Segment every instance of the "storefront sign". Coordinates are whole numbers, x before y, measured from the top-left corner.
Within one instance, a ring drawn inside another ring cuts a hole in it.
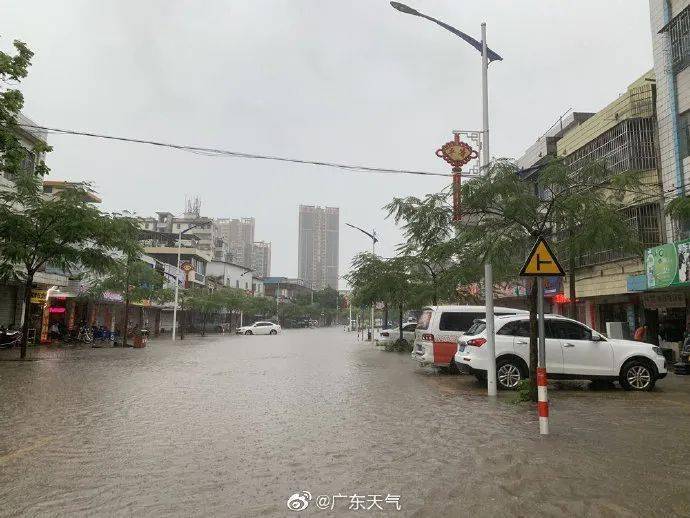
[[[675,243],[671,243],[648,249],[645,253],[645,272],[648,289],[661,288],[671,286],[690,286],[690,239]]]
[[[31,303],[36,304],[44,304],[46,300],[47,296],[47,292],[46,290],[38,289],[32,289],[31,298]]]
[[[642,295],[642,299],[644,307],[652,310],[664,308],[675,308],[680,307],[684,308],[686,305],[685,293],[646,293]]]

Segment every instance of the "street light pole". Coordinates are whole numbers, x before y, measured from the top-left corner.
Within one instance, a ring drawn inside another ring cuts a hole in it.
[[[375,307],[374,306],[375,302],[372,302],[371,309],[371,340],[373,343],[374,339],[374,311]],[[376,239],[376,234],[375,230],[372,230],[372,255],[376,255],[375,251]]]
[[[389,3],[393,8],[402,13],[426,19],[442,27],[465,41],[481,53],[482,59],[482,124],[481,163],[481,168],[487,175],[490,162],[490,145],[488,99],[488,67],[491,61],[502,60],[502,57],[488,47],[486,35],[486,22],[481,23],[481,42],[463,32],[441,21],[420,12],[402,3],[393,1]],[[493,300],[492,273],[492,265],[488,260],[485,264],[485,303],[487,327],[487,349],[491,359],[487,373],[487,387],[489,396],[496,396],[495,344]]]
[[[378,240],[376,236],[376,231],[374,230],[370,233],[361,228],[346,222],[346,225],[357,230],[358,230],[372,239],[372,253],[375,257],[375,245]],[[372,341],[374,340],[374,307],[375,303],[372,301],[371,308],[371,313],[370,317],[371,319],[370,326],[370,330],[371,334],[369,340]]]
[[[488,54],[488,50],[486,38],[486,23],[482,22],[481,26],[482,48],[482,95],[483,129],[482,156],[482,166],[484,169],[488,167],[490,160],[489,115],[488,110],[488,67],[489,63]]]

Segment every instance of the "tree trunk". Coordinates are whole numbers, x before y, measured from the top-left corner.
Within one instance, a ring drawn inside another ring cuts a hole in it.
[[[126,297],[125,295],[125,300],[123,320],[123,327],[122,348],[127,346],[128,322],[128,315],[130,302],[129,300],[128,289]]]
[[[529,357],[530,383],[529,392],[530,400],[535,402],[538,400],[536,375],[538,363],[538,333],[537,310],[537,302],[538,296],[537,279],[535,278],[532,283],[532,287],[530,295],[530,352]]]
[[[575,269],[573,263],[575,262],[571,260],[570,265],[569,272],[569,297],[570,301],[569,312],[569,317],[577,321],[577,311],[576,294],[576,290]]]
[[[202,323],[202,327],[201,336],[203,337],[205,336],[206,324],[207,317],[207,313],[203,313]]]
[[[384,319],[384,327],[386,327],[388,326],[389,316],[389,310],[388,305],[389,304],[385,303],[384,308],[383,321]]]
[[[399,339],[402,343],[403,337],[403,306],[401,303],[399,306]]]
[[[34,273],[27,273],[25,284],[24,303],[24,316],[22,328],[22,335],[20,345],[20,359],[26,359],[28,333],[31,310],[31,296]]]
[[[432,278],[433,292],[433,304],[434,306],[438,305],[438,290],[435,271],[434,273],[433,270],[430,270]]]

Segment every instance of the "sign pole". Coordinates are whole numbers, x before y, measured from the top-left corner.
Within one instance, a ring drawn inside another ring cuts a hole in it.
[[[549,425],[548,421],[549,411],[547,389],[547,376],[545,350],[544,286],[543,278],[547,276],[564,276],[565,272],[543,237],[539,237],[534,245],[521,270],[520,276],[537,277],[537,313],[538,325],[537,370],[538,410],[540,435],[549,435]]]
[[[543,276],[538,276],[537,281],[538,291],[537,296],[538,324],[538,363],[537,374],[538,396],[538,410],[540,435],[549,435],[549,429],[548,416],[549,414],[547,388],[547,377],[545,353],[545,329],[544,306],[544,297]]]
[[[490,263],[485,263],[485,298],[487,349],[489,360],[487,368],[487,390],[488,396],[497,396],[496,371],[495,348],[494,314],[493,293],[492,266]]]

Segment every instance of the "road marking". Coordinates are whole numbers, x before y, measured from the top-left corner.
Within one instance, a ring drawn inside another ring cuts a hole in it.
[[[0,456],[0,465],[6,464],[15,459],[26,453],[30,452],[39,448],[51,441],[51,437],[45,437],[39,439],[31,445],[19,449],[2,456]]]

